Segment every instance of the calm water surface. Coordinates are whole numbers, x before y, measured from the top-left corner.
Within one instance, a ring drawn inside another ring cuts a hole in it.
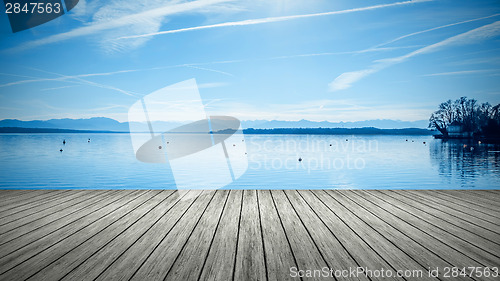
[[[500,148],[483,144],[454,141],[443,142],[428,136],[331,136],[281,135],[246,135],[245,140],[248,156],[248,169],[244,175],[225,188],[235,189],[312,189],[321,188],[344,189],[500,189]],[[169,164],[151,164],[139,162],[135,157],[129,134],[0,134],[0,188],[32,188],[36,189],[71,188],[96,189],[108,188],[125,189],[171,189],[175,188],[175,183]],[[195,180],[196,174],[187,170],[181,172]],[[67,143],[62,145],[64,138]]]

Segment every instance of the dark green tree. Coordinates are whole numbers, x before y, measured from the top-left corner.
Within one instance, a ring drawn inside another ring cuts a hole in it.
[[[462,126],[462,131],[466,133],[485,135],[500,134],[500,105],[492,106],[488,103],[478,104],[477,100],[464,97],[462,97],[454,101],[449,100],[440,104],[439,109],[432,114],[429,120],[429,128],[437,129],[445,138],[449,137],[448,127],[452,124],[458,124]]]

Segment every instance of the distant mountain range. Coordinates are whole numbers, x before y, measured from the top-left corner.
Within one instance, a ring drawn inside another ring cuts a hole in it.
[[[323,121],[319,122],[306,120],[293,121],[265,120],[241,121],[244,129],[248,128],[261,129],[288,128],[356,128],[371,127],[383,129],[427,128],[428,121],[424,120],[416,121],[404,121],[385,119],[379,119],[375,120],[371,120],[352,122],[333,122]],[[0,127],[35,128],[78,130],[106,131],[123,132],[129,132],[129,122],[120,122],[113,119],[102,117],[96,117],[87,119],[60,119],[23,121],[15,119],[6,119],[0,121]],[[178,127],[181,123],[173,122],[165,122],[155,121],[151,123],[156,131],[166,131]],[[140,123],[133,122],[131,127],[139,126]]]
[[[371,127],[383,129],[392,129],[415,128],[427,128],[428,124],[428,120],[410,121],[405,121],[386,119],[381,119],[361,121],[351,122],[345,122],[311,121],[302,119],[298,121],[284,121],[274,120],[270,121],[264,120],[246,121],[242,121],[243,127],[246,128],[265,129],[282,128],[352,128],[356,128]]]

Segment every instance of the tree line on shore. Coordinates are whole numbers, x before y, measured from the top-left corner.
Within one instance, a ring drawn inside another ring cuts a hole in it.
[[[487,102],[485,103],[479,104],[477,100],[464,97],[462,97],[454,101],[449,100],[440,104],[439,109],[432,114],[429,120],[429,127],[437,130],[446,138],[450,138],[450,127],[459,128],[463,137],[475,137],[496,138],[500,138],[500,104],[493,106]]]

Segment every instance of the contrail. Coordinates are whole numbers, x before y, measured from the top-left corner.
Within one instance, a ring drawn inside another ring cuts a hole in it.
[[[297,19],[314,17],[332,15],[344,14],[378,9],[388,7],[412,4],[416,3],[433,1],[435,0],[415,0],[413,1],[407,1],[399,2],[388,4],[384,4],[365,7],[349,9],[345,10],[328,12],[309,14],[298,15],[288,16],[272,17],[229,22],[209,25],[200,26],[170,30],[151,33],[138,35],[120,37],[116,39],[125,39],[145,37],[149,37],[159,35],[177,33],[197,30],[217,28],[220,27],[241,26],[261,24],[268,23],[285,21]]]
[[[78,37],[91,35],[95,33],[116,28],[127,26],[153,18],[162,17],[201,9],[207,6],[218,4],[230,1],[231,0],[199,0],[160,7],[146,11],[131,15],[124,16],[110,21],[79,27],[67,32],[57,34],[40,39],[28,42],[28,43],[6,50],[8,52],[23,50],[66,40]]]
[[[402,56],[386,59],[376,61],[371,67],[362,70],[347,72],[343,73],[337,77],[329,85],[330,90],[333,91],[341,90],[349,88],[356,82],[370,75],[378,72],[390,66],[401,63],[411,58],[416,56],[433,52],[452,45],[460,45],[477,43],[500,35],[500,21],[496,21],[496,22],[482,26],[466,32],[453,36],[434,44],[426,46]]]
[[[204,68],[192,65],[185,65],[185,67],[187,67],[201,70],[213,72],[218,73],[225,75],[234,77],[234,75],[233,74],[222,71],[206,68]]]
[[[416,32],[405,35],[399,37],[381,44],[377,45],[372,48],[377,48],[400,40],[405,38],[424,33],[444,28],[462,24],[477,21],[494,17],[500,15],[500,13],[498,13],[492,15],[478,18],[459,22],[454,23],[436,27]]]
[[[80,78],[72,76],[68,76],[61,74],[47,71],[35,68],[29,68],[37,71],[46,73],[59,76],[68,79],[75,79],[89,85],[94,86],[101,88],[114,90],[131,97],[140,97],[143,95],[136,93],[124,90],[111,86],[97,83],[93,82]]]

